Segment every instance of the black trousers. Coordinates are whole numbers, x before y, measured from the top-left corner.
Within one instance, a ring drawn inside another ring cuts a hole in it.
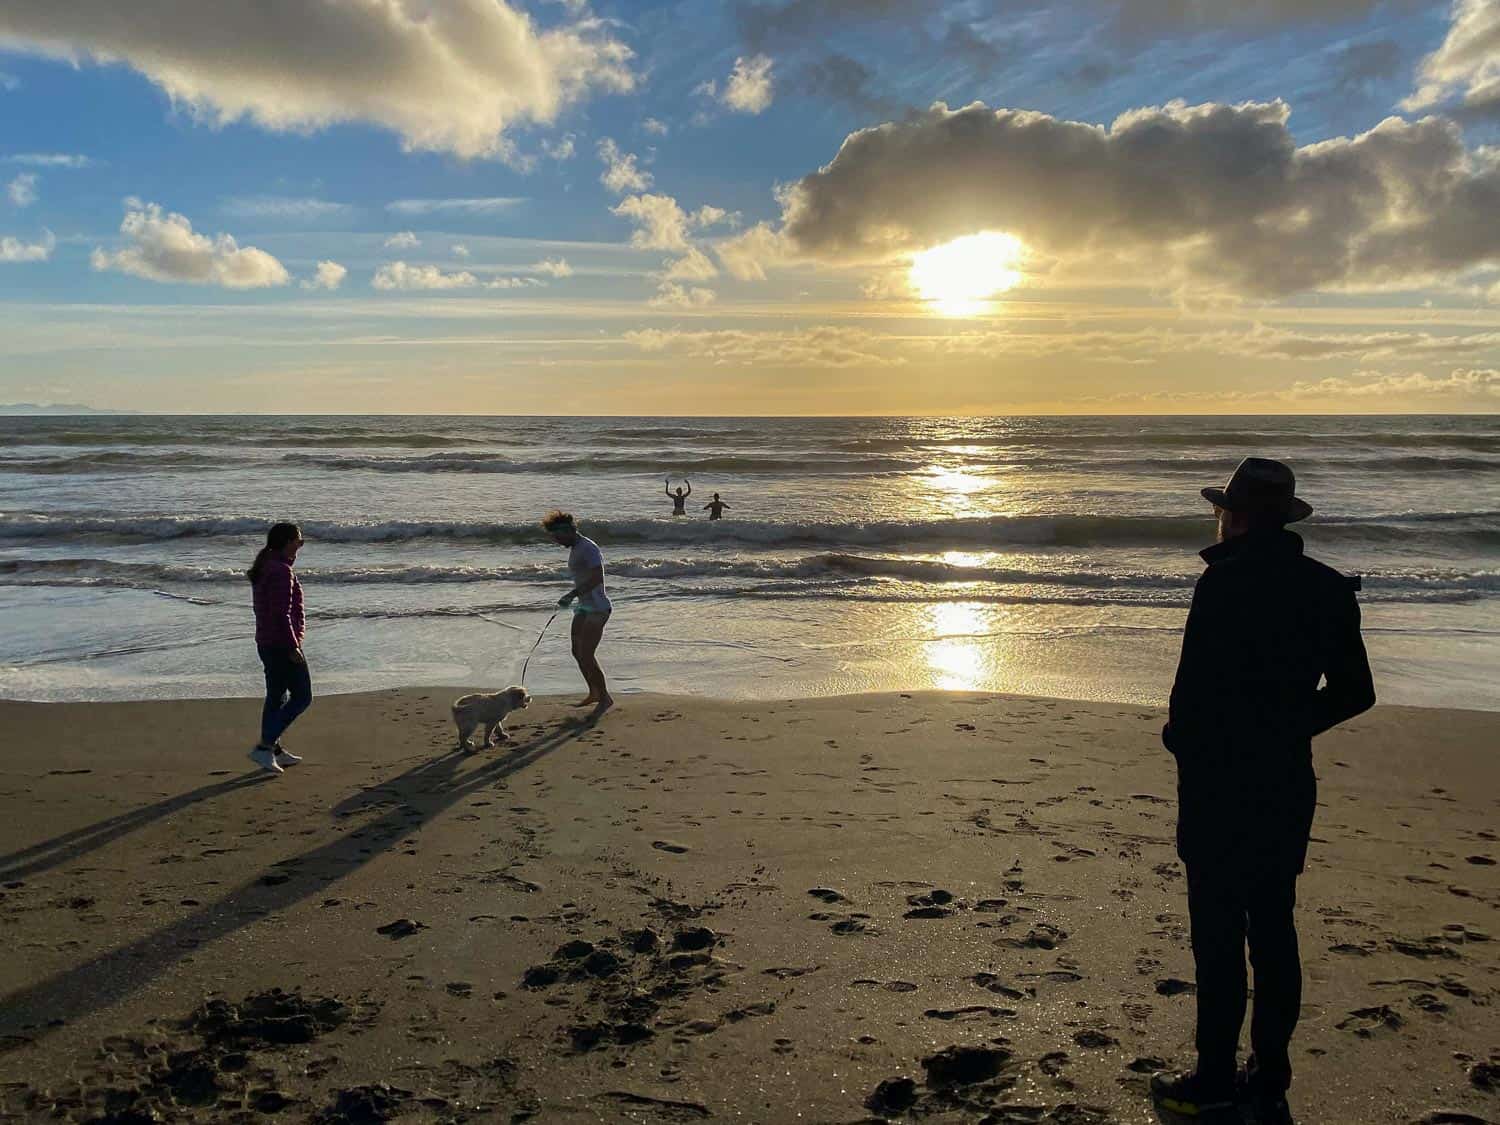
[[[312,701],[312,691],[309,668],[305,662],[297,662],[292,659],[292,649],[282,646],[258,646],[258,652],[265,671],[266,697],[263,705],[260,742],[265,746],[272,746],[299,715],[309,707]]]
[[[1254,1006],[1251,1025],[1251,1044],[1259,1086],[1283,1093],[1291,1083],[1290,1044],[1301,1005],[1301,972],[1294,916],[1297,872],[1279,866],[1269,871],[1253,871],[1253,865],[1217,864],[1188,865],[1187,872],[1192,945],[1197,971],[1197,1046],[1199,1074],[1214,1082],[1233,1082],[1237,1048],[1247,1005],[1246,944],[1254,971]]]

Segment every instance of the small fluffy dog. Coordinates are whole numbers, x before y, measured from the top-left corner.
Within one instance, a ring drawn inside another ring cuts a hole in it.
[[[452,714],[459,737],[458,749],[469,753],[473,749],[470,737],[476,727],[483,726],[485,730],[484,748],[495,745],[497,733],[499,741],[509,741],[509,736],[503,729],[503,721],[512,711],[528,707],[531,700],[529,692],[523,686],[512,686],[498,692],[469,694],[456,699],[452,705]]]

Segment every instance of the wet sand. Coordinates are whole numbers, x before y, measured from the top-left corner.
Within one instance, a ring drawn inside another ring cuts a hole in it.
[[[1193,1000],[1183,877],[1174,853],[1175,779],[1152,708],[988,695],[873,695],[765,704],[639,695],[591,726],[555,699],[512,718],[514,744],[473,755],[456,754],[447,705],[460,689],[412,689],[319,699],[286,741],[308,760],[279,779],[253,772],[245,755],[259,705],[251,700],[0,706],[0,931],[11,953],[0,965],[0,1104],[11,1119],[266,1121],[476,1120],[845,1122],[903,1118],[1068,1123],[1158,1121],[1144,1090],[1158,1060],[1189,1063]],[[1292,1105],[1301,1122],[1500,1121],[1500,761],[1500,714],[1381,707],[1319,740],[1320,810],[1298,910],[1307,985]]]

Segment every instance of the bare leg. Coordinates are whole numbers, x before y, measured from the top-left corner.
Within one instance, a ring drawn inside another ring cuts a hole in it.
[[[572,617],[571,634],[572,653],[589,688],[587,696],[573,705],[579,707],[598,704],[598,697],[595,683],[590,676],[581,653],[582,639],[586,631],[585,620],[592,615],[576,613]]]
[[[590,687],[590,697],[595,703],[595,713],[601,713],[613,706],[614,702],[608,691],[605,675],[595,656],[609,614],[590,614],[578,614],[574,624],[582,623],[575,654],[581,671]]]

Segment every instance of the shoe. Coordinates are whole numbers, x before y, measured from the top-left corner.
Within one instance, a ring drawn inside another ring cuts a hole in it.
[[[1245,1102],[1253,1120],[1259,1125],[1296,1125],[1286,1098],[1283,1094],[1261,1090],[1250,1092]]]
[[[250,759],[263,769],[275,774],[280,774],[284,772],[282,766],[278,764],[274,750],[257,745],[249,754]]]
[[[1163,1108],[1185,1116],[1196,1117],[1228,1110],[1235,1104],[1233,1084],[1215,1085],[1206,1082],[1195,1072],[1159,1072],[1150,1078],[1150,1090],[1153,1097]]]
[[[277,743],[274,749],[275,759],[276,763],[283,767],[288,767],[298,765],[303,759],[301,756],[295,755]]]

